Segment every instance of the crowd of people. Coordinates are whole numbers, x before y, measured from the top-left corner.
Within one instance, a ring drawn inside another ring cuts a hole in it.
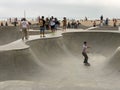
[[[45,30],[51,30],[52,33],[53,31],[53,33],[59,29],[60,28],[62,28],[63,31],[66,31],[67,27],[69,29],[79,29],[81,26],[81,21],[79,20],[74,20],[76,19],[69,20],[69,19],[65,17],[64,16],[62,20],[58,20],[58,18],[51,16],[52,17],[47,17],[41,16],[41,17],[39,16],[36,21],[37,21],[36,26],[37,24],[40,30],[40,37],[45,37]],[[22,40],[27,39],[28,39],[27,33],[27,29],[29,29],[31,24],[31,22],[27,20],[25,19],[27,18],[21,18],[23,19],[19,20],[16,18],[13,19],[9,18],[9,21],[5,21],[4,24],[2,21],[0,24],[2,26],[9,26],[8,22],[9,23],[15,26],[19,26],[20,25],[21,30],[22,28]],[[100,21],[99,25],[101,26],[105,25],[109,25],[109,21],[110,21],[107,17],[105,20],[102,14],[100,17],[99,23]],[[113,21],[113,26],[116,27],[117,25],[117,19],[114,18]],[[99,24],[96,24],[96,21],[93,21],[93,27],[95,27]],[[84,21],[86,21],[84,22],[88,21],[88,19],[86,16]]]
[[[78,29],[79,29],[81,24],[79,20],[72,20],[70,23],[70,20],[67,24],[67,28]]]
[[[58,20],[58,18],[51,16],[52,17],[48,17],[44,18],[45,22],[45,28],[46,30],[51,29],[52,29],[53,32],[59,28],[60,27],[66,28],[79,29],[81,24],[83,24],[80,22],[85,21],[85,22],[89,21],[87,17],[86,16],[84,20],[80,20],[70,19],[65,17],[61,20]],[[93,24],[94,27],[98,25],[102,26],[106,25],[110,25],[111,21],[112,22],[112,26],[114,27],[118,26],[118,19],[114,18],[111,20],[108,18],[104,18],[103,15],[101,15],[99,20],[99,24],[97,23],[98,21],[94,20],[92,20]],[[8,25],[13,26],[19,26],[20,24],[20,22],[21,20],[17,18],[10,18],[8,19],[6,20],[8,21],[0,21],[0,26],[10,26]],[[36,20],[37,21],[39,22],[40,18],[41,19],[40,15]],[[29,24],[31,24],[31,21],[29,21]]]
[[[43,15],[42,17],[38,17],[38,23],[37,23],[40,27],[40,37],[45,37],[44,32],[45,34],[45,30],[52,30],[50,31],[55,32],[57,29],[58,31],[58,27],[59,28],[61,23],[58,19],[53,17],[52,15],[51,18],[46,17],[46,19]],[[63,30],[66,30],[67,26],[67,20],[65,16],[62,21],[62,26]]]
[[[46,18],[43,16],[40,17],[40,15],[37,19],[37,23],[35,23],[39,26],[40,30],[40,37],[45,37],[45,30],[52,30],[50,31],[54,33],[57,29],[58,31],[58,27],[59,28],[61,23],[58,19],[53,17],[53,16],[50,18],[46,17]],[[28,37],[27,30],[29,29],[30,25],[30,23],[24,18],[22,18],[20,23],[20,27],[22,30],[22,40],[26,39],[27,41]],[[66,30],[67,26],[67,20],[65,16],[62,21],[62,27],[64,31]]]
[[[103,26],[108,26],[109,24],[110,19],[108,18],[104,19],[103,15],[101,15],[100,18],[100,24],[98,25]],[[113,27],[117,27],[117,21],[119,21],[115,18],[112,19],[113,26],[112,24]],[[93,27],[97,26],[96,25],[96,21],[93,22]]]

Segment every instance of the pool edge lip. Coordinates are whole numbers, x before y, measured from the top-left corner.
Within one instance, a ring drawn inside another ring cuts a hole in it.
[[[36,40],[41,40],[50,39],[62,37],[64,34],[75,33],[83,33],[81,32],[90,33],[101,33],[99,32],[104,33],[116,33],[120,34],[120,31],[115,31],[101,30],[91,30],[93,31],[89,30],[85,30],[79,29],[81,30],[77,29],[79,30],[70,29],[66,29],[68,30],[64,32],[60,31],[57,31],[60,33],[52,36],[48,36],[41,38],[40,39],[39,35],[31,35],[31,37],[37,36],[37,38],[32,38],[26,41],[22,41],[21,39],[15,41],[5,45],[0,46],[0,52],[9,51],[15,51],[27,49],[31,46],[27,45],[27,41],[28,42]],[[20,47],[19,44],[22,44]],[[48,35],[50,35],[49,33]]]

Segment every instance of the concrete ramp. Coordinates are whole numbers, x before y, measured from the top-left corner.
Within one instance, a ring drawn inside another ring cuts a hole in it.
[[[4,45],[0,47],[0,73],[1,71],[0,78],[0,89],[3,90],[57,90],[109,90],[119,90],[120,88],[119,84],[120,82],[119,77],[120,71],[119,56],[120,37],[119,39],[120,34],[119,32],[97,31],[73,31],[69,30],[68,32],[58,32],[54,34],[49,34],[48,36],[47,34],[45,38],[40,38],[40,36],[39,35],[31,36],[29,41],[24,42],[20,40],[18,40],[7,45]],[[82,45],[84,41],[87,41],[89,46],[92,46],[90,47],[88,57],[89,55],[89,61],[91,64],[91,66],[85,66],[83,63],[83,57],[81,53],[82,49]]]
[[[20,28],[19,27],[9,26],[0,26],[0,45],[2,45],[10,43],[14,41],[16,41],[16,40],[21,38]]]

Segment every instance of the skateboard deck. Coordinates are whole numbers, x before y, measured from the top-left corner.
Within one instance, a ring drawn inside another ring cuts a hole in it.
[[[90,63],[85,63],[84,65],[86,66],[90,66]]]

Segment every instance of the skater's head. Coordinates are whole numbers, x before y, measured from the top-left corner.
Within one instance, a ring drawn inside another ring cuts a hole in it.
[[[85,46],[87,43],[85,40],[84,42]]]
[[[21,21],[26,21],[26,18],[22,18]]]
[[[42,19],[44,19],[44,16],[42,16]]]

